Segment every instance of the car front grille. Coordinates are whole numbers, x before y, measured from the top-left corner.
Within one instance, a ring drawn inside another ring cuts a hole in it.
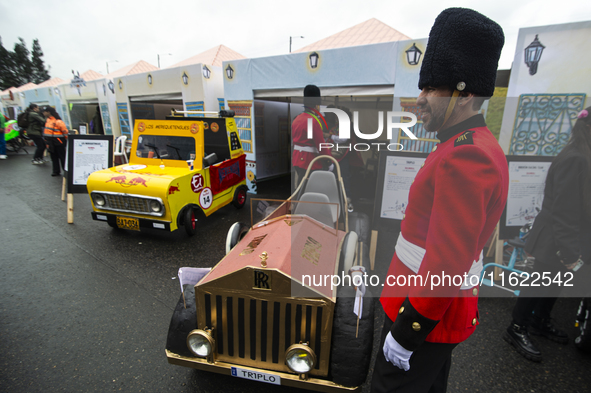
[[[288,347],[296,343],[308,343],[315,353],[317,358],[316,367],[310,374],[324,376],[328,375],[328,366],[333,307],[332,303],[313,299],[293,299],[250,297],[233,294],[219,294],[201,293],[198,298],[198,310],[202,312],[203,321],[198,318],[200,328],[214,327],[216,343],[216,360],[248,366],[280,371],[290,372],[285,363],[285,353]]]
[[[149,213],[149,200],[143,198],[130,196],[120,195],[105,194],[106,206],[110,208],[115,210],[132,212],[143,213]]]
[[[132,194],[98,191],[92,191],[91,196],[94,205],[96,209],[118,212],[140,214],[154,216],[163,216],[165,213],[165,208],[161,199],[157,197],[147,196]],[[160,204],[160,210],[155,212],[151,210],[150,205],[154,200]],[[98,205],[96,201],[99,196],[103,197],[105,201],[104,205]]]

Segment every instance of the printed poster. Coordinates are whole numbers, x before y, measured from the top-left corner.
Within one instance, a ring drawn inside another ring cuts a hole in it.
[[[80,185],[85,186],[88,178],[91,173],[95,171],[109,168],[109,140],[98,140],[74,139],[73,172],[73,186]]]
[[[393,156],[386,157],[386,164],[384,176],[384,183],[380,216],[382,218],[402,220],[404,214],[408,203],[408,198],[410,187],[426,158]]]
[[[506,226],[516,226],[520,227],[533,220],[541,209],[542,205],[545,182],[548,170],[552,162],[539,162],[513,161],[509,163],[509,187],[507,205]]]

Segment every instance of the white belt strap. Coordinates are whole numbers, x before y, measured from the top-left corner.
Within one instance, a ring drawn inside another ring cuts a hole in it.
[[[316,147],[312,146],[306,146],[294,145],[294,150],[305,152],[314,153],[318,154],[318,150]]]
[[[395,249],[396,254],[402,263],[416,274],[418,273],[420,267],[425,254],[426,250],[407,241],[400,232]],[[471,289],[475,286],[470,284],[470,283],[479,281],[480,275],[483,268],[483,254],[482,250],[478,261],[474,261],[460,289],[463,290]],[[476,275],[475,279],[471,278]]]

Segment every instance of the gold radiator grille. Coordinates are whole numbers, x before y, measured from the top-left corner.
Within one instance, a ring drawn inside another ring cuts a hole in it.
[[[198,310],[203,311],[203,320],[199,319],[199,328],[214,326],[216,343],[216,360],[273,370],[290,372],[285,363],[285,351],[292,343],[307,342],[316,354],[317,362],[312,374],[324,376],[328,375],[328,366],[330,343],[330,330],[332,326],[333,305],[318,301],[314,302],[304,299],[303,303],[281,299],[265,299],[231,295],[223,295],[204,293],[198,297]]]

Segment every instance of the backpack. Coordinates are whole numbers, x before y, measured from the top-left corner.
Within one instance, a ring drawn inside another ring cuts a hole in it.
[[[22,112],[24,113],[20,113],[17,117],[17,123],[18,127],[22,129],[26,129],[29,127],[28,112]]]

